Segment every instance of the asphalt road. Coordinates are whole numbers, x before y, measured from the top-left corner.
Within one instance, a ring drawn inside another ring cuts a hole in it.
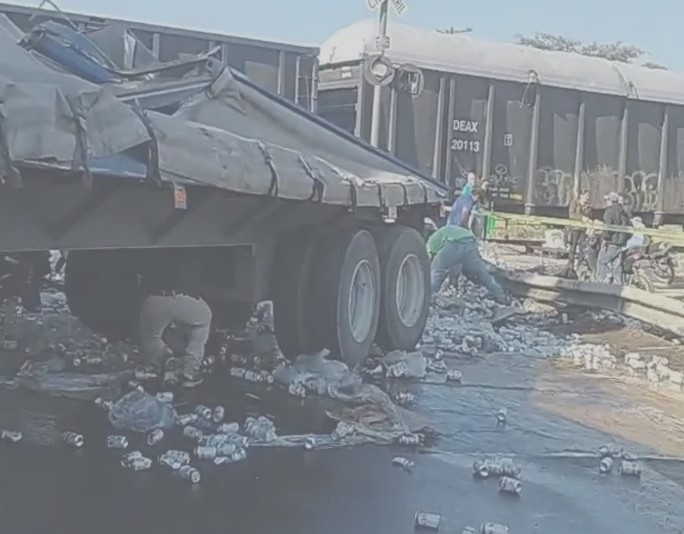
[[[684,464],[678,461],[645,461],[642,479],[598,474],[597,459],[586,454],[611,439],[632,452],[657,455],[660,433],[680,440],[681,427],[651,426],[658,418],[642,398],[625,401],[599,379],[587,379],[574,371],[567,375],[548,361],[507,354],[449,364],[464,370],[464,385],[412,384],[406,387],[419,397],[414,410],[428,420],[440,437],[425,451],[373,446],[323,451],[292,449],[252,449],[246,463],[227,466],[202,465],[203,482],[195,488],[163,471],[132,473],[121,468],[115,455],[103,448],[107,428],[103,415],[86,403],[52,398],[16,391],[0,391],[0,427],[20,427],[27,437],[23,443],[0,445],[0,530],[4,534],[34,534],[39,532],[92,533],[185,533],[208,532],[266,533],[395,534],[414,532],[415,511],[437,512],[443,517],[440,532],[460,533],[463,527],[493,521],[508,524],[511,533],[602,534],[606,532],[671,534],[684,532]],[[195,395],[225,404],[231,419],[256,411],[273,415],[281,433],[325,430],[324,402],[308,398],[305,403],[262,394],[258,403],[235,385],[219,378],[219,386]],[[524,492],[518,499],[499,494],[496,480],[480,481],[472,477],[472,461],[486,454],[514,455],[523,469]],[[76,429],[86,434],[86,447],[77,452],[56,444],[61,430]],[[644,423],[640,443],[626,441],[616,435],[625,416]],[[391,458],[402,453],[416,462],[411,474],[391,465]],[[498,428],[493,414],[504,405],[508,410],[508,425]],[[643,406],[644,419],[625,409]],[[572,407],[589,416],[579,419]],[[610,427],[613,436],[601,430]]]

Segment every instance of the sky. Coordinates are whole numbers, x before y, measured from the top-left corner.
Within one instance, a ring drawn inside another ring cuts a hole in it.
[[[648,52],[641,61],[654,61],[675,70],[684,71],[684,57],[678,44],[684,12],[684,0],[563,0],[406,0],[410,9],[401,18],[395,15],[389,20],[427,28],[454,27],[472,27],[474,37],[510,42],[518,34],[528,35],[537,32],[555,33],[585,41],[611,42],[620,41],[635,45]],[[319,45],[338,29],[372,15],[363,0],[118,0],[56,0],[62,10],[108,17],[112,17],[269,40],[308,45]],[[12,3],[36,7],[39,1],[8,0]]]

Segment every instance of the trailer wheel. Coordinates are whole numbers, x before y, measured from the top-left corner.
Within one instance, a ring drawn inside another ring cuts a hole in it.
[[[377,341],[381,348],[388,350],[413,350],[421,337],[428,317],[430,297],[430,263],[424,241],[419,232],[409,227],[393,225],[378,229],[375,233],[379,254],[382,276],[382,291]]]
[[[316,263],[314,272],[315,280],[312,305],[309,309],[312,313],[310,324],[315,348],[329,348],[333,355],[353,367],[361,363],[367,358],[372,343],[376,337],[380,307],[381,279],[380,263],[374,239],[370,232],[363,230],[353,230],[330,236],[321,245],[317,251]]]
[[[68,256],[65,271],[65,293],[71,314],[77,317],[89,328],[113,340],[135,337],[137,330],[137,322],[141,300],[138,288],[137,272],[121,251],[72,251]]]
[[[289,359],[293,359],[300,354],[315,350],[311,341],[311,318],[313,314],[311,307],[312,271],[312,264],[316,247],[315,241],[307,236],[299,236],[298,240],[293,239],[285,242],[279,247],[274,264],[272,280],[272,293],[274,320],[274,327],[277,341],[283,355]]]

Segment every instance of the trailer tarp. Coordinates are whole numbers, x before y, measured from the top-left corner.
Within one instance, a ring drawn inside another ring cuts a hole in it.
[[[277,196],[288,199],[310,199],[332,204],[366,206],[398,206],[438,201],[444,198],[444,189],[391,157],[379,152],[310,114],[257,87],[222,65],[214,65],[214,79],[199,96],[192,97],[173,117],[150,111],[145,113],[146,121],[130,106],[115,97],[110,89],[98,86],[71,75],[18,45],[9,33],[0,29],[0,141],[5,140],[5,158],[20,169],[24,163],[78,168],[87,163],[93,172],[130,177],[131,172],[121,173],[121,165],[104,163],[119,155],[148,165],[147,154],[158,152],[158,174],[163,181],[216,187],[240,193]],[[154,142],[157,151],[131,150]],[[6,160],[0,169],[8,168]]]

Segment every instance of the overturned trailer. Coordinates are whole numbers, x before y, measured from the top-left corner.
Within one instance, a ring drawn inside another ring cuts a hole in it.
[[[24,34],[5,17],[0,25],[0,174],[4,186],[0,201],[0,251],[69,250],[65,288],[69,306],[85,323],[112,336],[133,336],[140,302],[139,275],[159,252],[171,248],[203,258],[205,295],[214,312],[215,326],[245,323],[254,302],[273,299],[277,340],[287,357],[325,347],[352,364],[364,358],[374,340],[386,348],[409,349],[417,343],[425,324],[429,303],[429,264],[421,233],[424,217],[436,213],[446,195],[440,184],[290,102],[266,90],[209,53],[166,63],[151,60],[142,65],[121,65],[86,36],[65,25],[42,25]],[[84,79],[106,74],[99,85]]]
[[[363,21],[340,30],[321,46],[320,61],[319,114],[365,139],[370,139],[374,85],[381,84],[380,147],[456,190],[471,169],[491,182],[497,209],[554,215],[563,213],[576,190],[589,189],[594,207],[602,207],[604,194],[613,190],[623,191],[632,210],[660,222],[684,222],[684,75],[568,53],[544,51],[516,45],[479,41],[463,35],[448,35],[395,23],[389,27],[390,45],[384,62],[378,59],[375,44],[376,27],[372,21]]]

